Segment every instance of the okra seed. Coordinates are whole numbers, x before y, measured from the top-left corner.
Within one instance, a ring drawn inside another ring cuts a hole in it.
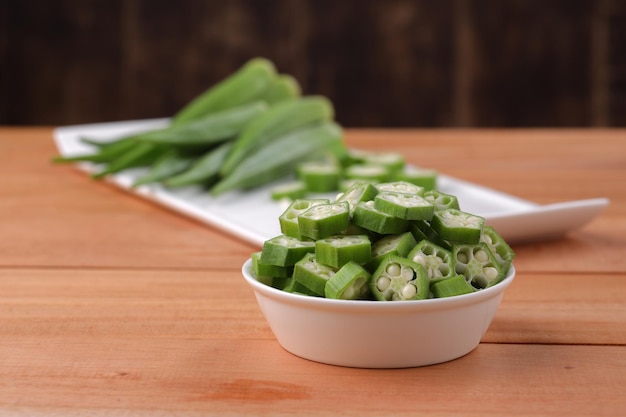
[[[395,263],[392,263],[388,265],[386,269],[387,274],[393,277],[399,276],[401,273],[401,268],[399,264]]]
[[[489,257],[485,250],[478,250],[474,255],[475,259],[482,263],[483,262],[487,262],[489,259]]]
[[[468,262],[468,256],[464,253],[459,252],[457,255],[457,260],[462,263],[465,264]]]
[[[489,281],[491,281],[497,278],[498,274],[498,272],[496,268],[492,267],[486,267],[484,268],[483,269],[483,274],[486,276]]]
[[[406,284],[402,289],[402,298],[406,299],[410,299],[414,297],[417,293],[417,289],[414,285],[410,284]]]
[[[384,291],[390,286],[391,280],[387,277],[381,277],[377,280],[376,285],[378,290],[382,292],[383,291]]]
[[[426,265],[426,258],[423,254],[419,253],[413,257],[413,260],[414,262],[424,266]]]
[[[402,268],[401,272],[401,276],[404,280],[408,281],[413,279],[414,277],[414,271],[410,268]]]

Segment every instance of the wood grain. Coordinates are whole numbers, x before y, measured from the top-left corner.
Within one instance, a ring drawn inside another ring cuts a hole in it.
[[[50,127],[34,128],[0,128],[0,179],[0,415],[48,416],[117,415],[149,416],[316,415],[370,416],[411,414],[486,416],[573,415],[624,416],[626,405],[622,392],[626,381],[626,259],[626,146],[624,130],[589,129],[583,130],[347,129],[346,140],[354,148],[401,151],[411,163],[433,167],[445,173],[543,203],[582,198],[609,197],[612,204],[590,224],[559,240],[515,246],[517,277],[504,296],[494,320],[477,349],[459,360],[422,368],[387,370],[354,369],[324,365],[299,358],[280,348],[239,270],[255,247],[102,183],[72,168],[49,163],[55,152]]]

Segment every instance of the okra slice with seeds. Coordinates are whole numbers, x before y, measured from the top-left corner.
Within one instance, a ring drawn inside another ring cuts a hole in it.
[[[296,180],[292,181],[272,187],[271,192],[271,196],[272,200],[276,201],[283,200],[290,200],[294,201],[298,199],[302,199],[306,197],[307,191],[305,184],[302,181]]]
[[[395,180],[404,181],[423,187],[426,191],[431,190],[435,190],[437,187],[437,171],[428,169],[418,168],[405,168],[404,170],[396,174],[394,178]]]
[[[435,212],[431,222],[432,229],[442,238],[448,241],[453,242],[473,244],[479,242],[485,221],[483,217],[461,211],[454,209],[448,209]]]
[[[306,254],[315,251],[315,242],[309,241],[303,241],[284,235],[279,235],[264,242],[260,259],[262,263],[281,266],[292,266]]]
[[[485,242],[489,247],[500,265],[504,274],[507,273],[515,256],[515,253],[505,240],[501,237],[493,227],[489,225],[484,225],[480,241]]]
[[[353,300],[368,299],[370,294],[369,285],[370,273],[361,266],[353,262],[348,262],[342,267],[332,276],[327,280],[324,293],[326,298],[337,299]]]
[[[391,152],[369,152],[361,155],[364,164],[373,165],[379,165],[383,166],[387,168],[390,175],[394,175],[397,172],[401,172],[405,165],[405,159],[403,155],[399,153]]]
[[[368,236],[364,235],[337,235],[315,241],[315,250],[316,258],[318,262],[338,269],[350,261],[358,264],[366,264],[371,258],[371,242]]]
[[[463,275],[455,275],[453,276],[437,282],[431,283],[430,289],[435,298],[442,298],[466,294],[471,293],[477,290],[468,283]]]
[[[439,236],[439,234],[431,227],[430,222],[425,221],[421,220],[417,220],[411,222],[409,226],[409,230],[413,235],[418,243],[423,240],[430,241],[443,248],[447,250],[452,250],[452,245],[448,242]]]
[[[500,281],[504,275],[500,265],[486,243],[481,242],[477,244],[462,244],[454,245],[452,252],[454,261],[455,272],[464,276],[467,282],[477,289],[483,289],[494,285]]]
[[[293,271],[293,267],[280,266],[268,264],[261,261],[261,250],[253,253],[251,257],[252,261],[252,270],[255,276],[260,277],[286,278],[292,275]]]
[[[414,184],[404,181],[395,181],[389,182],[376,184],[376,188],[380,191],[386,191],[417,195],[424,196],[424,188]]]
[[[382,165],[366,164],[355,164],[344,169],[344,176],[349,179],[357,179],[364,180],[376,183],[385,182],[389,180],[391,175],[389,168]]]
[[[406,257],[416,263],[422,265],[425,269],[431,282],[436,282],[450,277],[456,274],[452,254],[451,252],[427,240],[423,240],[414,247]]]
[[[434,205],[435,211],[439,211],[449,209],[455,209],[460,210],[458,200],[456,196],[435,190],[431,190],[424,192],[424,197]]]
[[[429,288],[430,284],[427,273],[423,267],[408,259],[392,255],[387,255],[383,260],[377,270],[373,273],[369,282],[370,289],[375,298],[380,301],[399,301],[425,299],[429,297],[430,292]]]
[[[305,239],[300,233],[298,222],[298,216],[313,207],[313,206],[330,203],[330,199],[295,199],[279,217],[279,221],[281,232],[284,235],[298,239],[303,240]]]
[[[384,191],[378,193],[374,200],[374,206],[376,209],[402,219],[411,220],[429,220],[433,217],[434,207],[431,203],[421,196],[413,194],[408,194],[397,192]]]
[[[356,180],[346,190],[337,197],[335,201],[345,201],[349,204],[351,215],[353,214],[357,205],[362,202],[373,200],[378,192],[377,188],[372,183]]]
[[[406,232],[401,234],[387,235],[372,243],[372,258],[365,266],[369,272],[374,272],[378,267],[386,255],[392,254],[402,257],[406,257],[415,246],[416,246],[417,242],[411,232]]]
[[[294,265],[293,277],[296,282],[307,288],[315,294],[319,296],[325,296],[325,287],[328,280],[335,275],[336,270],[329,266],[319,263],[314,253],[307,254]]]
[[[297,177],[305,184],[307,191],[314,193],[322,193],[336,191],[339,186],[339,182],[341,175],[341,169],[336,163],[324,161],[311,161],[300,164],[297,168]]]
[[[336,202],[334,203],[316,205],[310,208],[298,216],[298,226],[300,235],[304,237],[316,240],[328,237],[339,233],[346,229],[350,223],[350,214],[348,202]]]
[[[375,208],[373,200],[358,203],[354,211],[352,220],[354,224],[363,228],[377,233],[386,234],[395,234],[402,233],[408,230],[409,226],[409,222],[408,220],[396,217]]]

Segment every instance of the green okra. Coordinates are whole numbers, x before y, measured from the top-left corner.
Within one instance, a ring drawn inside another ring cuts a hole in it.
[[[354,224],[368,230],[381,234],[395,234],[402,233],[408,230],[410,224],[408,220],[396,217],[375,208],[373,199],[368,201],[358,203],[354,211],[352,220]]]
[[[318,262],[338,269],[350,261],[358,264],[365,264],[371,260],[371,242],[368,236],[364,235],[336,235],[314,241],[316,258]]]
[[[437,189],[437,171],[431,169],[417,168],[405,168],[405,169],[395,173],[394,178],[399,181],[403,181],[407,182],[423,187],[425,191]]]
[[[326,204],[330,203],[330,199],[295,199],[279,217],[279,221],[281,233],[287,236],[301,240],[306,240],[306,238],[301,235],[299,227],[298,218],[301,214],[305,212],[315,205]]]
[[[179,152],[172,150],[164,154],[157,160],[155,162],[148,173],[140,177],[133,183],[133,187],[153,183],[160,182],[179,174],[188,169],[198,157],[193,157],[181,155]]]
[[[422,265],[425,269],[431,282],[436,282],[450,277],[455,275],[455,270],[454,259],[450,251],[435,244],[427,240],[422,240],[408,253],[406,257],[416,263]]]
[[[504,277],[505,273],[503,269],[489,247],[484,241],[476,244],[455,244],[452,250],[455,272],[464,276],[467,282],[477,289],[483,289],[495,285]]]
[[[372,243],[371,250],[372,258],[366,265],[366,269],[371,272],[374,272],[378,267],[385,256],[391,254],[406,258],[409,253],[417,244],[417,243],[412,233],[407,231],[403,233],[386,235],[378,240]]]
[[[262,185],[294,172],[297,165],[306,160],[315,159],[324,155],[332,145],[342,141],[343,137],[341,128],[335,122],[326,122],[295,130],[276,139],[241,161],[234,170],[214,186],[210,192],[214,195],[218,195],[224,192],[236,189],[246,189]]]
[[[505,240],[501,237],[493,227],[489,225],[485,225],[483,228],[480,241],[486,243],[491,250],[492,253],[498,262],[504,274],[507,273],[515,256],[515,253]]]
[[[309,241],[303,241],[287,236],[279,235],[264,242],[261,253],[260,262],[267,264],[281,266],[292,266],[306,254],[315,251],[315,242]]]
[[[324,289],[325,298],[351,300],[355,300],[368,299],[370,294],[368,282],[371,276],[369,272],[361,266],[353,262],[348,262],[332,275],[326,282]]]
[[[455,209],[438,210],[434,214],[430,224],[433,230],[442,238],[450,242],[467,243],[471,244],[479,242],[485,221],[483,217],[468,213]]]
[[[184,123],[175,124],[167,128],[145,133],[137,137],[137,141],[176,146],[213,145],[234,138],[254,119],[268,110],[268,105],[262,101],[255,101],[207,114],[200,118]]]
[[[408,194],[399,192],[383,191],[377,194],[374,200],[374,206],[376,209],[398,218],[409,220],[425,220],[429,221],[432,217],[434,212],[434,206],[423,197],[416,194]]]
[[[328,237],[339,233],[346,229],[350,223],[350,214],[349,207],[347,202],[335,202],[333,203],[315,205],[302,213],[298,217],[298,224],[299,234],[303,237],[316,240]]]
[[[252,263],[252,269],[256,277],[281,278],[287,278],[293,275],[293,267],[289,267],[273,265],[264,263],[261,260],[261,251],[257,251],[251,255]]]
[[[220,145],[193,162],[191,166],[186,170],[164,181],[165,186],[173,188],[194,185],[210,185],[217,181],[219,169],[225,158],[232,146],[232,142],[227,142]]]
[[[277,75],[276,70],[272,62],[263,58],[253,58],[236,71],[216,84],[210,87],[203,93],[191,101],[173,116],[172,125],[177,125],[201,118],[209,114],[259,100],[267,91],[275,80]]]
[[[323,161],[309,161],[299,165],[296,170],[297,176],[305,185],[307,191],[314,193],[323,193],[335,191],[338,189],[341,176],[341,169],[339,165],[333,162]]]
[[[164,152],[163,148],[152,144],[144,143],[138,143],[123,154],[109,163],[107,165],[104,169],[92,175],[92,178],[97,179],[132,168],[149,166],[155,162]]]
[[[452,246],[449,242],[442,238],[431,226],[430,222],[422,220],[417,220],[415,221],[411,221],[409,226],[409,230],[413,235],[418,243],[423,240],[430,241],[443,248],[447,250],[451,250]]]
[[[329,100],[321,96],[310,96],[292,100],[283,101],[271,106],[269,110],[251,121],[236,139],[232,150],[220,171],[222,175],[227,176],[235,171],[241,162],[266,146],[271,142],[280,138],[293,131],[311,124],[330,121],[334,114],[333,107]]]
[[[51,159],[55,163],[68,163],[81,162],[104,163],[109,163],[117,159],[135,147],[138,143],[133,139],[125,138],[119,140],[110,142],[103,146],[99,147],[98,152],[73,156],[58,156]]]
[[[344,176],[348,179],[354,179],[363,180],[375,183],[387,182],[391,177],[391,170],[387,166],[372,164],[361,163],[348,166],[344,170]]]
[[[267,90],[262,96],[263,100],[272,105],[285,100],[295,99],[301,96],[301,88],[298,82],[293,76],[286,74],[279,74],[274,82],[269,86]]]
[[[453,195],[445,193],[435,190],[424,191],[423,197],[433,204],[435,211],[439,211],[449,209],[455,209],[460,210],[460,208],[457,197]]]
[[[414,184],[404,181],[395,181],[391,182],[388,182],[376,184],[376,187],[379,192],[384,191],[402,193],[423,196],[424,194],[424,188]]]
[[[430,282],[424,268],[420,265],[408,259],[393,255],[387,255],[382,261],[376,271],[372,274],[369,284],[370,289],[375,298],[380,301],[399,301],[425,299],[429,297]]]
[[[440,281],[431,283],[430,289],[435,298],[443,298],[471,293],[477,290],[468,283],[463,275],[455,275],[448,278],[446,278]]]
[[[274,186],[270,191],[270,195],[272,199],[276,201],[283,200],[289,200],[294,201],[298,199],[302,199],[306,197],[307,193],[307,189],[304,183],[298,180],[294,180]]]
[[[294,265],[293,276],[295,281],[305,287],[316,295],[321,296],[325,296],[325,287],[328,280],[335,274],[336,270],[327,265],[322,264],[318,262],[314,253],[307,253]]]

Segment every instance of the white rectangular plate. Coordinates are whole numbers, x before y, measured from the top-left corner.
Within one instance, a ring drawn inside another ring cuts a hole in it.
[[[586,224],[610,203],[607,198],[599,198],[566,202],[548,205],[541,205],[481,186],[440,174],[438,176],[438,190],[458,196],[460,207],[465,211],[483,216],[510,243],[555,239]],[[135,179],[145,173],[145,169],[133,169],[111,176],[106,180],[120,187],[230,233],[249,242],[260,245],[266,240],[280,234],[278,218],[287,206],[270,199],[270,190],[275,184],[244,192],[231,192],[218,197],[211,196],[207,192],[195,187],[173,190],[156,184],[130,188]],[[104,140],[111,140],[130,133],[165,126],[169,119],[151,119],[147,120],[116,122],[58,127],[54,132],[54,139],[60,155],[69,156],[92,152],[93,148],[80,141],[82,136]],[[97,166],[81,162],[78,167],[87,172],[93,172]],[[328,195],[332,200],[336,195]]]

